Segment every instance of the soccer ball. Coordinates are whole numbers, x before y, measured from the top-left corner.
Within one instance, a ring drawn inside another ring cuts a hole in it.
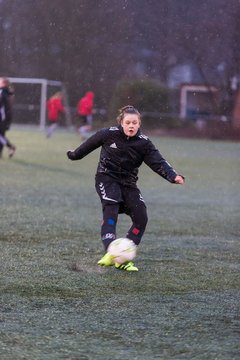
[[[133,241],[127,238],[119,238],[111,242],[108,248],[108,252],[114,257],[113,261],[119,264],[122,264],[128,261],[129,261],[133,260],[136,255],[136,253],[137,247]]]

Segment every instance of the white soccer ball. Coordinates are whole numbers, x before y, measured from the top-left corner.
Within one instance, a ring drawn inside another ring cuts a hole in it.
[[[127,238],[118,238],[110,243],[110,244],[107,251],[114,257],[113,261],[119,264],[122,264],[128,261],[129,261],[133,260],[136,255],[137,247],[133,241]]]

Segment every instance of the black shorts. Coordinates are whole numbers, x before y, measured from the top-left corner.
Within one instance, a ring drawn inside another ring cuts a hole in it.
[[[100,175],[102,176],[96,176],[96,182],[95,184],[96,190],[101,200],[102,206],[109,205],[119,204],[119,213],[125,213],[128,215],[130,215],[137,210],[142,207],[146,208],[144,200],[140,191],[137,187],[131,187],[125,186],[119,183],[115,180],[108,176]]]

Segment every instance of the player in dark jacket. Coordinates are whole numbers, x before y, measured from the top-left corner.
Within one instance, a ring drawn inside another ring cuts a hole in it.
[[[151,169],[170,182],[177,184],[184,184],[184,177],[178,174],[162,156],[149,139],[140,132],[141,119],[140,114],[133,106],[126,106],[120,110],[118,119],[119,126],[102,129],[97,132],[76,149],[74,151],[70,150],[67,153],[68,158],[72,160],[77,160],[81,159],[97,148],[101,146],[100,158],[96,175],[96,190],[101,200],[103,212],[103,221],[101,231],[102,240],[106,251],[110,243],[116,239],[116,226],[119,213],[124,213],[130,216],[132,221],[132,225],[127,233],[126,237],[132,240],[137,245],[139,245],[147,224],[147,213],[146,206],[140,191],[136,185],[138,178],[138,169],[144,161]],[[107,252],[97,264],[104,266],[109,266],[114,264],[112,256]],[[128,271],[138,271],[137,267],[131,262],[121,265],[115,264],[116,267]]]
[[[0,78],[0,159],[2,156],[2,152],[5,145],[9,150],[9,157],[13,156],[16,150],[16,148],[9,140],[6,136],[5,134],[7,130],[9,130],[11,124],[12,118],[12,102],[13,92],[10,86],[9,80],[6,78]]]

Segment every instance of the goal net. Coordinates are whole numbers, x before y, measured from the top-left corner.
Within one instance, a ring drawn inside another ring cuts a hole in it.
[[[67,93],[64,85],[61,81],[57,81],[45,79],[29,78],[25,78],[7,77],[13,86],[15,91],[14,104],[14,115],[13,122],[19,124],[26,124],[39,125],[40,129],[43,130],[47,123],[47,110],[46,112],[47,99],[55,93],[55,92],[60,91],[63,93],[63,99],[65,110],[64,116],[60,124],[66,126],[71,126],[71,117],[70,110]]]

